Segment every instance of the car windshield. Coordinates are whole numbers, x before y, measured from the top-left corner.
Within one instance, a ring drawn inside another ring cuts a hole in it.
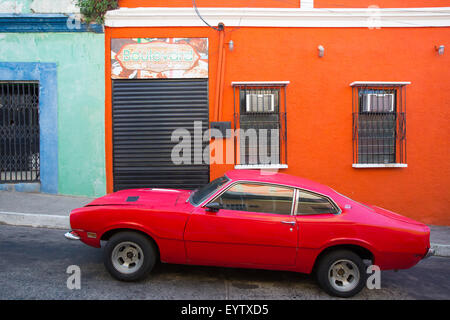
[[[196,206],[203,202],[207,197],[215,192],[227,182],[230,180],[225,176],[222,176],[212,181],[206,185],[200,188],[192,193],[189,199],[191,204],[195,206]]]

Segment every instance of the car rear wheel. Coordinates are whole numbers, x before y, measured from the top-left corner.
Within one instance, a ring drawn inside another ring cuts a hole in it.
[[[316,272],[317,280],[321,288],[329,294],[333,296],[341,297],[345,298],[354,296],[362,290],[366,282],[367,277],[364,262],[358,255],[351,251],[345,250],[337,250],[327,254],[320,259]]]
[[[109,273],[115,278],[122,281],[136,281],[145,278],[155,265],[157,258],[157,251],[153,243],[144,235],[134,232],[121,232],[112,236],[106,244],[104,254],[104,264]]]

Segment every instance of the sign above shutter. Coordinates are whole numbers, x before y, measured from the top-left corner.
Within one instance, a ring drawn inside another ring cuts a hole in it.
[[[208,78],[208,38],[145,38],[123,39],[111,39],[111,64],[112,68],[111,73],[113,79],[133,79],[166,78]]]

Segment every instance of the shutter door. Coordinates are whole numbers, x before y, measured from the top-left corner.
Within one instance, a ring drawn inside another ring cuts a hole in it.
[[[192,157],[191,164],[185,164],[177,165],[172,162],[171,157],[172,148],[180,142],[171,142],[172,132],[178,128],[185,128],[190,131],[192,147],[194,142],[194,121],[202,121],[202,130],[207,130],[209,122],[208,91],[208,84],[207,79],[159,80],[113,80],[113,168],[114,190],[149,187],[161,187],[187,189],[194,189],[209,182],[209,164],[194,164],[194,150],[191,151]],[[203,142],[202,151],[209,143]]]

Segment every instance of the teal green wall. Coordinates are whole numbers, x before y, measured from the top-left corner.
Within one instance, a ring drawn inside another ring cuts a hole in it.
[[[78,33],[0,33],[0,62],[53,62],[57,64],[58,129],[58,193],[69,195],[100,196],[106,193],[105,160],[104,131],[104,109],[105,103],[104,82],[104,34],[82,32]]]

